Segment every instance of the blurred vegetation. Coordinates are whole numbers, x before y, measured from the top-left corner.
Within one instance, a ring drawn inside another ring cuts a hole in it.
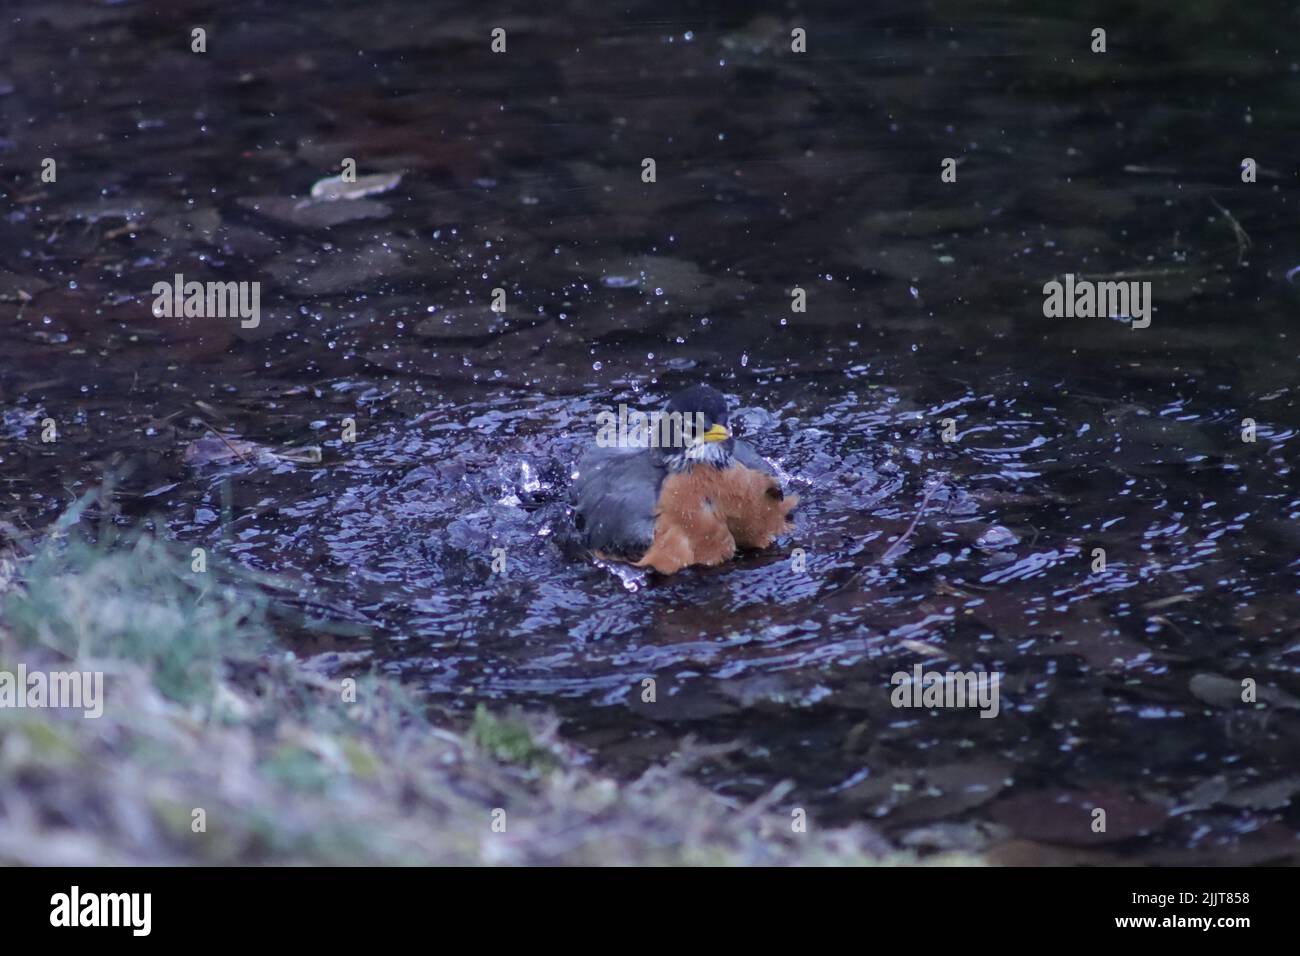
[[[80,520],[82,503],[37,545],[5,556],[6,573],[0,581],[0,669],[104,671],[104,714],[95,720],[72,710],[0,709],[0,863],[78,865],[304,863],[310,864],[559,863],[624,864],[844,864],[913,862],[911,855],[880,854],[879,840],[863,827],[793,834],[788,811],[775,806],[780,794],[751,806],[735,806],[687,778],[689,752],[633,781],[619,784],[580,767],[580,757],[556,738],[554,720],[524,713],[494,714],[481,705],[466,735],[431,724],[413,696],[392,681],[362,674],[351,694],[342,678],[327,676],[277,647],[268,624],[268,597],[255,579],[216,565],[195,573],[189,555],[146,535],[89,537]],[[506,832],[493,832],[494,811],[505,811]]]

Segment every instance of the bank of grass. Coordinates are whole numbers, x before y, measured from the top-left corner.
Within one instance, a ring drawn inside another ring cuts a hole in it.
[[[684,775],[687,757],[620,784],[582,768],[544,717],[493,713],[481,707],[466,734],[432,724],[413,697],[390,679],[357,677],[354,695],[341,678],[325,676],[284,651],[268,622],[268,597],[259,582],[213,566],[196,573],[189,554],[147,536],[87,541],[74,512],[37,546],[7,555],[0,583],[0,669],[104,671],[104,716],[85,720],[79,711],[0,708],[0,864],[842,864],[911,862],[909,855],[873,856],[871,835],[863,828],[791,833],[789,809],[767,802],[743,808],[728,804]]]

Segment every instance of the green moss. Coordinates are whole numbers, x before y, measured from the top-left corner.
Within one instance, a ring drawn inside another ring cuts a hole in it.
[[[490,712],[484,704],[478,704],[469,734],[477,747],[497,760],[540,770],[552,769],[556,764],[555,754],[535,741],[526,723],[518,717],[497,717]]]
[[[267,776],[296,790],[319,791],[325,789],[331,775],[318,756],[305,748],[291,745],[282,745],[274,750],[263,764],[262,770]]]
[[[72,730],[34,711],[0,711],[0,744],[6,756],[17,761],[19,768],[72,766],[81,755],[81,747]]]
[[[363,742],[354,738],[348,737],[341,741],[342,748],[347,760],[351,772],[358,777],[365,779],[376,777],[381,769],[381,763],[375,753]]]

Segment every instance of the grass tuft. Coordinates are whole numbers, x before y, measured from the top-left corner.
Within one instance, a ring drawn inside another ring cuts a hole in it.
[[[207,572],[194,571],[189,551],[144,535],[90,538],[72,510],[46,538],[15,558],[0,584],[0,668],[103,671],[103,716],[89,720],[74,710],[0,708],[0,864],[81,865],[194,864],[680,864],[913,862],[911,855],[879,856],[881,842],[864,827],[793,834],[787,813],[765,803],[742,807],[725,801],[685,776],[686,760],[655,768],[638,780],[617,782],[585,770],[583,757],[557,737],[555,720],[544,715],[494,714],[480,704],[466,733],[432,722],[413,693],[383,676],[326,677],[288,653],[273,632],[274,595],[256,580],[209,557]]]

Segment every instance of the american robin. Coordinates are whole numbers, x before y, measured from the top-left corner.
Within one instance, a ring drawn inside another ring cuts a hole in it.
[[[728,427],[726,398],[711,386],[697,385],[675,394],[660,415],[631,442],[619,441],[616,447],[593,447],[580,459],[572,490],[577,526],[588,548],[599,557],[624,561],[670,575],[689,565],[717,565],[732,558],[738,549],[762,549],[790,528],[790,514],[799,498],[784,495],[772,468],[746,443],[733,437]]]

